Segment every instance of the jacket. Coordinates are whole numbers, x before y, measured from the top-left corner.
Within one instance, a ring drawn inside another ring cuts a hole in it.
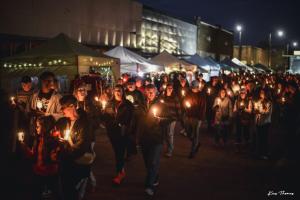
[[[183,100],[183,106],[185,109],[185,111],[186,117],[190,118],[194,118],[202,121],[205,120],[206,108],[206,97],[204,92],[199,92],[195,93],[193,92],[189,92]],[[191,106],[189,109],[186,105],[185,107],[186,102],[189,102]]]
[[[272,103],[270,101],[266,100],[261,100],[261,99],[256,102],[254,102],[254,106],[255,120],[255,124],[259,126],[266,124],[271,123],[272,107]]]
[[[49,103],[47,109],[45,113],[45,115],[51,115],[57,120],[63,116],[61,109],[61,105],[60,105],[59,101],[61,97],[61,96],[59,93],[55,92],[54,91],[49,101]],[[37,103],[39,92],[35,92],[31,97],[26,107],[26,111],[29,112],[33,112],[37,110]]]
[[[217,97],[214,102],[213,108],[215,111],[215,124],[228,124],[233,115],[233,110],[231,101],[229,97],[225,97],[224,99]]]

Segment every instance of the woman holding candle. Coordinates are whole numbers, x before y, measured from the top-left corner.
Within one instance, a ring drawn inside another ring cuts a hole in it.
[[[231,119],[233,115],[233,111],[232,104],[230,99],[227,95],[226,93],[226,89],[221,89],[218,96],[215,100],[213,107],[215,114],[214,127],[215,125],[215,144],[219,146],[219,140],[222,136],[223,146],[226,146],[229,129],[229,126]]]
[[[98,111],[98,107],[94,105],[92,101],[89,97],[87,91],[87,85],[83,82],[79,82],[75,85],[73,94],[76,98],[77,99],[76,108],[79,113],[86,113],[86,115],[90,123],[89,123],[92,136],[92,149],[94,152],[94,147],[96,138],[95,131],[98,127],[97,115]],[[91,169],[90,177],[90,181],[92,188],[93,192],[95,190],[96,186],[96,179]]]
[[[33,189],[34,199],[38,200],[42,198],[42,194],[45,188],[50,189],[53,195],[56,199],[61,199],[61,191],[59,179],[59,171],[58,160],[59,144],[57,140],[51,136],[51,132],[55,124],[55,119],[51,116],[45,116],[37,118],[35,128],[36,132],[36,136],[32,148],[27,147],[21,140],[22,147],[27,157],[31,158],[33,162],[34,181],[34,185]]]
[[[269,128],[271,123],[272,107],[272,102],[266,97],[265,90],[261,89],[259,95],[259,99],[258,101],[254,103],[255,122],[256,128],[256,132],[257,150],[257,154],[259,158],[264,159],[268,159],[267,155],[268,153],[268,138]]]
[[[90,176],[90,167],[94,160],[95,156],[94,152],[92,150],[92,136],[88,119],[87,115],[84,111],[80,112],[76,109],[77,103],[77,99],[72,95],[67,95],[60,98],[60,103],[62,107],[62,111],[65,117],[60,119],[57,123],[56,127],[57,127],[61,134],[63,134],[60,140],[63,146],[62,153],[62,179],[64,195],[64,199],[81,199],[83,198],[86,182]]]
[[[233,111],[235,115],[236,123],[236,137],[235,142],[237,150],[237,152],[241,152],[242,140],[243,138],[244,142],[244,147],[248,148],[249,146],[250,132],[250,128],[252,117],[252,106],[253,108],[252,101],[247,97],[247,93],[246,89],[241,89],[240,94],[236,101],[235,102]]]
[[[113,91],[113,99],[107,103],[106,107],[102,112],[102,120],[104,121],[108,136],[112,145],[115,154],[116,164],[116,175],[111,182],[116,185],[120,185],[126,175],[124,167],[125,163],[125,154],[128,147],[128,138],[131,131],[131,125],[133,117],[133,107],[132,103],[125,98],[125,93],[123,87],[120,85],[116,85]]]

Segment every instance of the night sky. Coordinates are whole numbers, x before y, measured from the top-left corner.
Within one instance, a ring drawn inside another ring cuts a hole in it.
[[[283,45],[289,42],[297,41],[300,44],[300,6],[299,8],[300,1],[292,0],[222,0],[140,0],[140,2],[151,7],[158,9],[183,18],[191,19],[195,16],[199,16],[206,22],[214,25],[218,24],[227,29],[231,30],[235,29],[236,24],[242,24],[244,29],[242,33],[242,44],[257,45],[260,41],[267,40],[269,34],[272,30],[274,36],[273,37],[272,44]],[[275,34],[277,29],[282,29],[285,33],[285,38],[276,38]],[[238,35],[236,32],[235,37],[235,44],[238,40]]]

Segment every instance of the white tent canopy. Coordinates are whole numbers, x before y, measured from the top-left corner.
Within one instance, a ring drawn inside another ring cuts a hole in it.
[[[106,55],[111,57],[118,58],[120,59],[121,73],[136,73],[143,72],[141,73],[155,72],[164,71],[163,67],[155,64],[143,57],[123,47],[119,46],[104,53]]]
[[[254,71],[252,68],[246,65],[236,58],[233,58],[232,61],[234,63],[242,68],[243,68],[248,71]]]
[[[179,71],[182,69],[186,70],[187,71],[193,71],[197,70],[197,65],[181,60],[174,56],[170,54],[166,51],[163,51],[163,52],[156,56],[151,59],[154,63],[156,63],[165,67],[165,70],[167,73],[173,71]]]

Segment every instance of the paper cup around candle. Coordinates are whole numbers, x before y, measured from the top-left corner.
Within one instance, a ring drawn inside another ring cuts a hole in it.
[[[36,107],[39,109],[40,109],[44,106],[43,105],[41,101],[37,101],[37,103]]]
[[[24,142],[24,132],[20,131],[21,132],[18,132],[17,136],[18,134],[18,141],[23,142]]]

